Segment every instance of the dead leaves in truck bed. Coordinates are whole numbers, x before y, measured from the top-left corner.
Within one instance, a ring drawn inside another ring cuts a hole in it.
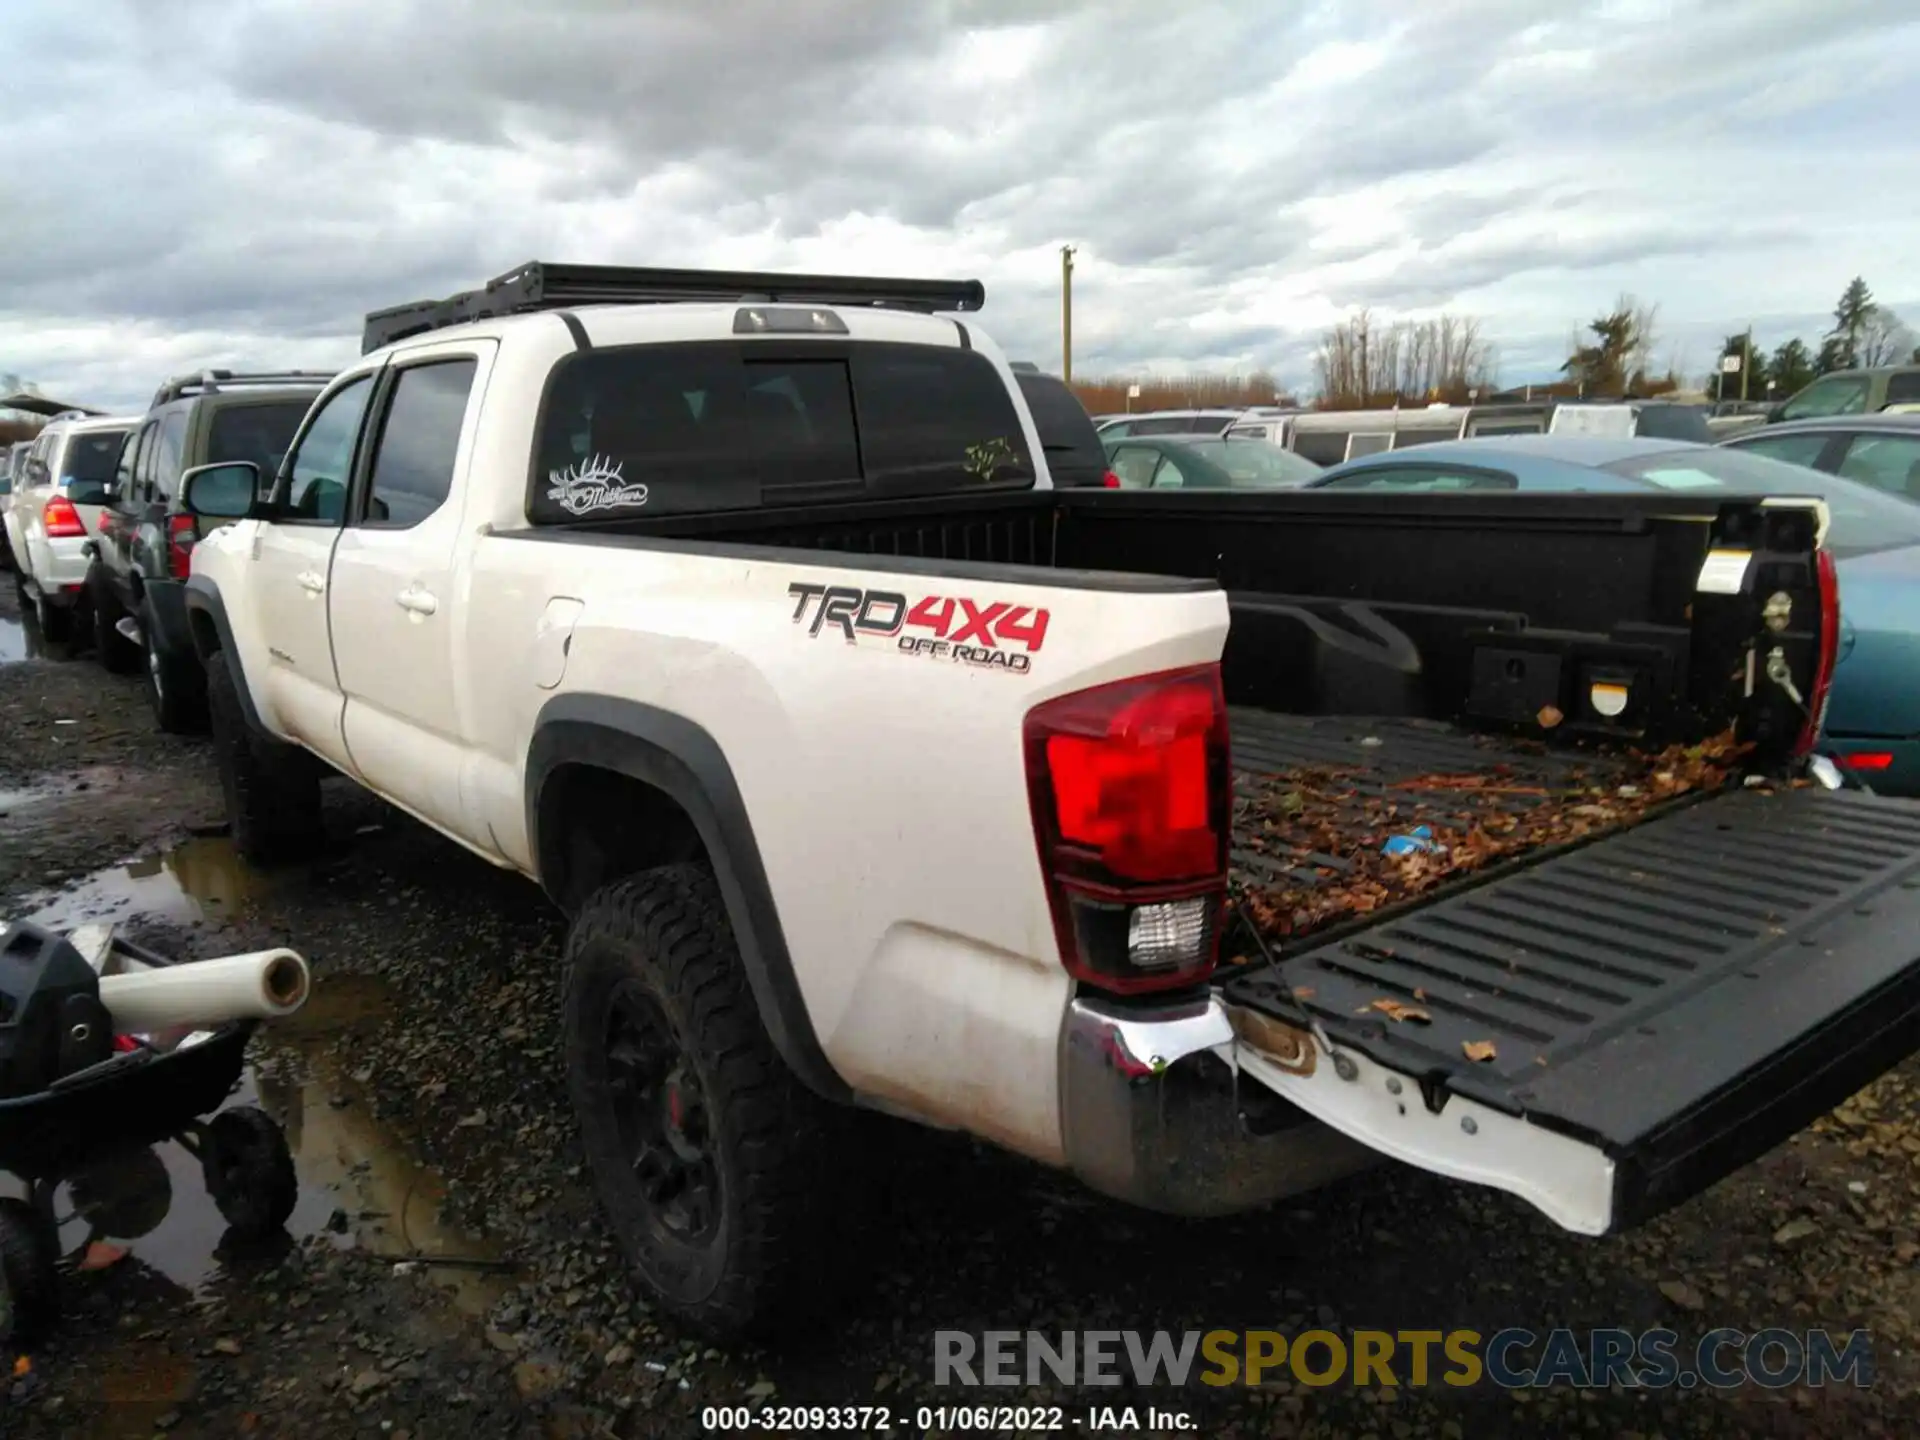
[[[1571,768],[1530,763],[1528,754],[1511,745],[1488,751],[1488,764],[1473,770],[1394,777],[1366,765],[1297,767],[1280,773],[1241,772],[1236,779],[1234,892],[1265,940],[1297,940],[1332,924],[1388,908],[1485,866],[1627,827],[1653,807],[1689,792],[1719,788],[1737,776],[1742,750],[1729,733],[1704,743],[1645,755],[1610,753]],[[1382,853],[1397,836],[1399,853]]]

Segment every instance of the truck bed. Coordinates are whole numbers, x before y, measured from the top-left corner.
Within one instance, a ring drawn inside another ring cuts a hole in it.
[[[1626,828],[1676,799],[1717,788],[1728,781],[1734,748],[1728,740],[1646,754],[1597,746],[1549,749],[1542,743],[1505,735],[1477,734],[1440,722],[1396,718],[1292,717],[1236,706],[1231,713],[1235,801],[1232,889],[1243,918],[1260,934],[1256,946],[1283,948],[1418,897],[1426,898],[1529,856]],[[1411,854],[1389,855],[1382,850],[1396,835],[1420,842]]]

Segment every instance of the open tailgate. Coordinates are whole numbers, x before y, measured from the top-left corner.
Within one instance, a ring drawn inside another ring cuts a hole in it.
[[[1511,1191],[1569,1230],[1600,1235],[1639,1223],[1754,1159],[1920,1047],[1920,805],[1851,792],[1794,789],[1722,794],[1349,935],[1241,974],[1224,986],[1242,1072],[1369,1147],[1429,1170]],[[1430,1018],[1389,1019],[1378,1000],[1401,1002]]]

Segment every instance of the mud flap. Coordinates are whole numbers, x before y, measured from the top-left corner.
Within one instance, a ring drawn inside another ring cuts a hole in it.
[[[1513,1192],[1569,1230],[1593,1236],[1627,1228],[1665,1210],[1765,1152],[1920,1048],[1920,806],[1866,795],[1810,790],[1723,795],[1239,977],[1224,986],[1240,1071],[1361,1144],[1436,1173]]]

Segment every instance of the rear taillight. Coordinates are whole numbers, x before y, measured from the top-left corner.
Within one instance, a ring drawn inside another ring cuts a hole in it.
[[[49,538],[79,538],[87,534],[83,521],[74,506],[66,497],[57,495],[48,500],[43,508],[42,521],[45,534]]]
[[[1814,749],[1823,724],[1838,656],[1840,633],[1840,590],[1836,564],[1832,552],[1823,546],[1815,552],[1820,611],[1819,624],[1819,650],[1812,689],[1808,699],[1806,722],[1795,748],[1796,755],[1806,755]]]
[[[1839,755],[1835,757],[1840,765],[1852,771],[1881,771],[1891,768],[1895,757],[1891,752],[1879,751],[1868,751]]]
[[[1114,682],[1047,701],[1029,712],[1025,724],[1026,766],[1036,835],[1063,964],[1074,977],[1102,990],[1124,994],[1184,987],[1206,979],[1216,962],[1227,869],[1231,798],[1226,708],[1217,664]]]
[[[175,514],[168,517],[167,525],[169,569],[174,579],[187,580],[191,572],[191,552],[197,539],[197,531],[194,517],[188,514]]]
[[[1104,473],[1102,488],[1115,489],[1122,488],[1120,478],[1110,469]]]

